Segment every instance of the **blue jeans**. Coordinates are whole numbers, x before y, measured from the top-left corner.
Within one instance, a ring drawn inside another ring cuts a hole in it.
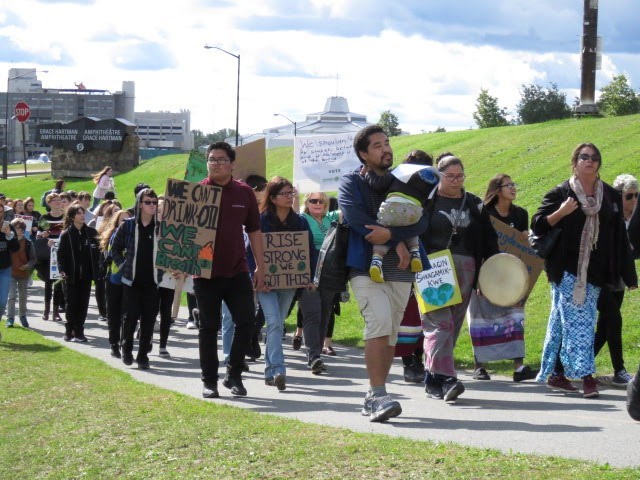
[[[223,300],[221,310],[222,336],[223,355],[225,364],[230,353],[235,329],[235,325],[232,318],[231,314],[225,302]]]
[[[10,266],[0,270],[0,319],[4,314],[8,299],[11,278],[11,274],[12,268]]]
[[[277,375],[286,373],[282,343],[282,336],[284,321],[295,294],[295,289],[282,289],[269,292],[258,292],[258,300],[262,308],[265,317],[266,329],[265,372],[265,378],[273,377]]]

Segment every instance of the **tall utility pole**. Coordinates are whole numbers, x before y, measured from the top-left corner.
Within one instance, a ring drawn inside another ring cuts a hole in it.
[[[584,0],[583,29],[581,59],[581,86],[580,105],[575,108],[575,115],[597,115],[600,111],[595,103],[595,85],[597,64],[598,46],[597,26],[598,16],[598,0]]]

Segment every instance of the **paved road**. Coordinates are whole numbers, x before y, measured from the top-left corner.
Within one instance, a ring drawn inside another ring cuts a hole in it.
[[[426,398],[422,386],[403,383],[401,367],[397,361],[392,370],[388,391],[401,402],[404,411],[400,417],[384,424],[370,423],[360,412],[367,383],[361,350],[336,346],[338,357],[327,357],[327,374],[314,377],[307,368],[303,353],[290,349],[291,337],[285,340],[285,356],[287,367],[287,389],[284,393],[263,384],[263,361],[250,364],[251,370],[243,379],[250,396],[236,400],[220,385],[221,398],[213,401],[312,423],[348,428],[360,432],[371,432],[437,442],[453,442],[469,446],[499,449],[504,452],[517,452],[559,456],[605,463],[615,466],[640,466],[640,424],[629,417],[625,408],[625,391],[617,389],[602,390],[599,399],[584,399],[579,395],[558,394],[541,385],[530,382],[517,384],[506,378],[495,378],[491,381],[474,381],[469,372],[459,374],[468,389],[454,405]],[[165,359],[157,356],[157,342],[150,356],[151,368],[148,372],[125,366],[109,355],[106,324],[98,321],[93,296],[85,332],[90,342],[85,344],[63,342],[64,325],[50,321],[44,322],[36,312],[42,312],[42,284],[37,282],[31,291],[29,322],[34,330],[77,351],[99,358],[114,367],[128,372],[138,380],[201,398],[197,342],[197,331],[185,329],[186,309],[182,308],[170,335],[168,346],[172,358]]]
[[[50,168],[44,169],[31,165],[27,167],[27,175],[31,175],[46,174],[51,172]],[[7,179],[15,178],[24,177],[24,170],[8,170],[7,175]]]

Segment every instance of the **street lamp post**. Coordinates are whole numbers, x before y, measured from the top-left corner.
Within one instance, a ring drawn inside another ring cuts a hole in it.
[[[204,48],[207,49],[214,49],[219,50],[237,59],[237,84],[236,107],[236,132],[235,139],[236,147],[239,146],[239,100],[240,78],[240,54],[234,54],[226,50],[216,46],[205,45]]]
[[[278,113],[274,113],[274,116],[280,116],[284,118],[294,125],[294,137],[298,136],[297,135],[297,123],[286,116],[282,114]]]
[[[9,93],[10,81],[27,76],[34,73],[38,72],[35,68],[31,71],[22,73],[22,74],[7,78],[6,100],[5,109],[5,144],[3,150],[2,175],[2,179],[7,179],[8,175],[8,159],[9,137]],[[39,72],[44,73],[48,73],[48,70],[41,70]]]

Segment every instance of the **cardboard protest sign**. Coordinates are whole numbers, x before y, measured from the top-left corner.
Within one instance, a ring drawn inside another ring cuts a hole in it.
[[[250,175],[255,175],[266,176],[266,140],[262,138],[244,145],[239,146],[235,149],[236,153],[236,158],[233,169],[233,175],[235,179],[245,180]],[[185,180],[196,182],[200,181],[208,175],[207,166],[207,160],[204,152],[200,152],[192,151],[189,157],[185,173]]]
[[[525,298],[528,296],[535,285],[540,274],[544,268],[544,260],[537,256],[535,252],[526,239],[522,239],[522,233],[516,229],[493,217],[490,218],[498,237],[498,245],[501,253],[509,253],[522,260],[526,267],[529,274],[529,283]]]
[[[236,159],[234,163],[233,174],[234,178],[244,180],[250,175],[255,175],[266,176],[266,140],[262,138],[244,145],[240,145],[235,149],[236,153]]]
[[[361,164],[356,155],[353,146],[354,132],[342,134],[306,136],[296,137],[294,145],[294,168],[293,172],[294,184],[300,193],[336,191],[338,187],[339,181],[342,176],[355,170]]]
[[[303,287],[312,283],[310,268],[309,238],[308,231],[291,231],[266,233],[262,234],[264,250],[265,278],[265,283],[273,289],[282,289]]]
[[[461,303],[462,299],[460,289],[457,280],[455,268],[452,256],[450,250],[442,250],[428,255],[431,269],[417,273],[415,285],[418,306],[421,313],[425,313]]]
[[[50,248],[50,279],[54,280],[60,278],[60,276],[57,258],[57,253],[59,245],[59,239],[56,239],[54,244]]]
[[[164,270],[177,271],[210,279],[211,273],[222,189],[218,187],[174,179],[168,179],[165,194],[165,199],[159,229],[158,249],[156,261],[156,267]]]

